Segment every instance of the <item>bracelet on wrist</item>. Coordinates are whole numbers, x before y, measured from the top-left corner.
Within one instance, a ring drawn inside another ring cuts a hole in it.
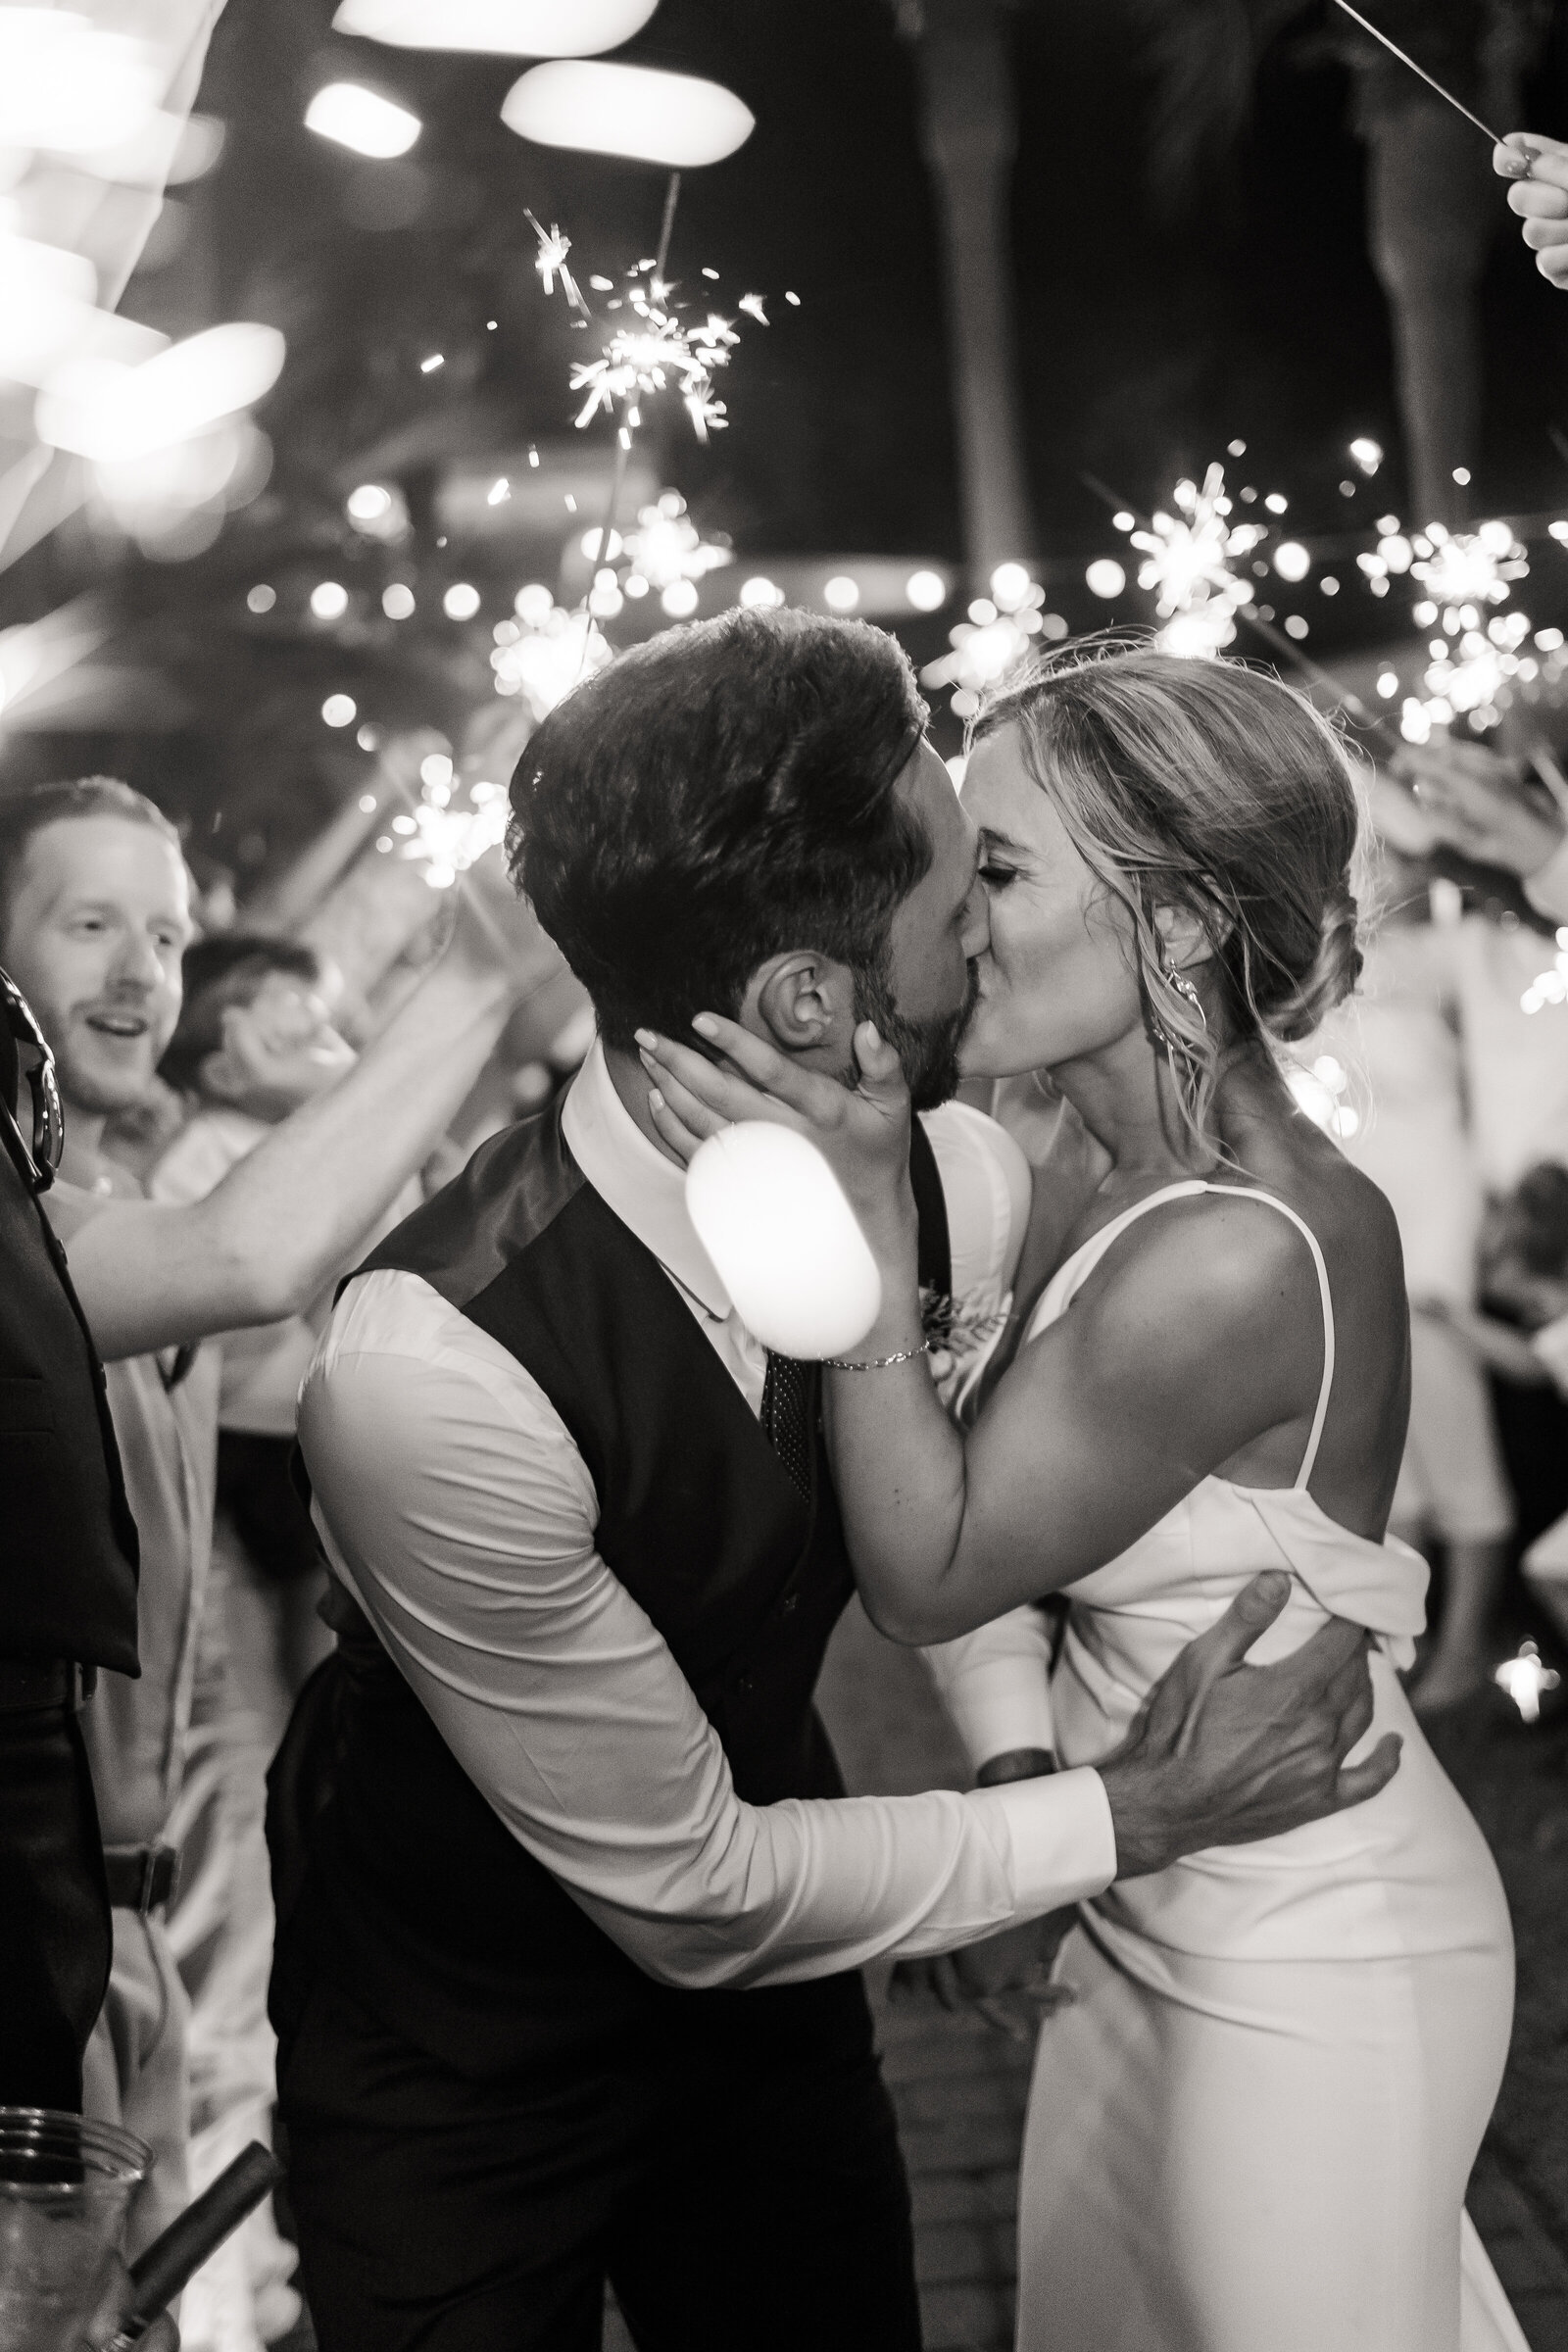
[[[885,1368],[918,1358],[930,1352],[933,1342],[927,1337],[916,1347],[873,1359],[821,1358],[824,1367],[854,1372],[861,1372]]]

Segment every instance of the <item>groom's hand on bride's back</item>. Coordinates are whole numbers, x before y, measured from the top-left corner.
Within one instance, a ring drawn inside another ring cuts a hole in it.
[[[1267,1666],[1247,1666],[1246,1653],[1285,1607],[1291,1580],[1279,1571],[1253,1578],[1212,1629],[1188,1644],[1149,1694],[1123,1744],[1099,1765],[1115,1828],[1119,1877],[1137,1877],[1165,1867],[1185,1853],[1271,1837],[1363,1801],[1386,1786],[1399,1766],[1400,1740],[1391,1733],[1353,1769],[1344,1762],[1372,1723],[1373,1696],[1367,1659],[1370,1638],[1362,1629],[1336,1618],[1289,1657]]]

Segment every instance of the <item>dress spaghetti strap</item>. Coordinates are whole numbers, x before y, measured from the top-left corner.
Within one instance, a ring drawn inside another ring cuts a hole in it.
[[[1063,1307],[1123,1231],[1147,1212],[1172,1200],[1193,1198],[1203,1193],[1257,1200],[1274,1208],[1296,1226],[1309,1247],[1318,1278],[1323,1325],[1323,1370],[1316,1407],[1305,1450],[1295,1483],[1295,1491],[1306,1491],[1313,1470],[1326,1419],[1334,1376],[1336,1354],[1333,1307],[1326,1263],[1318,1239],[1302,1217],[1285,1201],[1265,1190],[1189,1179],[1164,1187],[1132,1205],[1099,1231],[1057,1270],[1041,1300],[1042,1308],[1049,1299]]]
[[[1285,1201],[1262,1189],[1234,1187],[1209,1183],[1204,1186],[1205,1191],[1263,1201],[1290,1220],[1303,1236],[1311,1252],[1318,1279],[1323,1326],[1323,1369],[1316,1408],[1303,1457],[1295,1484],[1295,1491],[1306,1491],[1314,1467],[1325,1424],[1334,1376],[1336,1349],[1332,1299],[1325,1258],[1318,1239],[1302,1217]]]

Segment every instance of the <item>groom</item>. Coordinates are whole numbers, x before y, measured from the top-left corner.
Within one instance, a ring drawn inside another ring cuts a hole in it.
[[[657,1144],[634,1028],[684,1035],[698,1007],[718,1004],[812,1066],[841,1071],[859,1017],[897,1043],[918,1106],[944,1102],[988,931],[974,844],[898,646],[867,626],[748,612],[655,639],[578,689],[534,735],[513,785],[515,876],[596,1002],[602,1037],[562,1105],[492,1139],[347,1285],[302,1396],[300,1440],[335,1579],[343,1643],[304,1697],[273,1776],[280,2084],[306,2286],[323,2352],[591,2352],[609,2277],[643,2352],[917,2352],[908,2193],[858,1968],[872,1956],[961,1947],[1200,1847],[1273,1834],[1371,1793],[1392,1766],[1340,1771],[1372,1704],[1357,1635],[1336,1625],[1280,1667],[1240,1665],[1284,1593],[1255,1588],[1174,1666],[1125,1746],[1100,1768],[1052,1776],[1041,1622],[1028,1610],[951,1646],[944,1677],[983,1786],[967,1795],[846,1799],[811,1692],[852,1579],[819,1430],[816,1368],[769,1356],[739,1320],[685,1213],[682,1172]],[[923,1278],[935,1294],[997,1298],[1011,1279],[1027,1210],[1027,1170],[993,1123],[955,1103],[914,1124]]]

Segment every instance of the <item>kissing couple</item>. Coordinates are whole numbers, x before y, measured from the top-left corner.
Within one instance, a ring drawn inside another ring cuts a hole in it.
[[[641,2352],[918,2352],[908,2193],[858,1969],[942,1954],[978,1994],[1028,1980],[1045,1915],[1076,1902],[1036,2061],[1020,2180],[1020,2346],[1034,2352],[1515,2352],[1524,2342],[1462,2205],[1508,2044],[1513,1963],[1503,1892],[1479,1832],[1428,1748],[1397,1681],[1423,1624],[1424,1563],[1383,1536],[1404,1439],[1408,1340],[1399,1251],[1388,1204],[1295,1106],[1276,1057],[1354,985],[1356,797],[1341,746],[1305,700],[1267,675],[1138,650],[1055,660],[982,710],[959,799],[901,649],[868,625],[747,611],[655,638],[577,688],[531,739],[512,785],[514,876],[596,1004],[600,1039],[561,1102],[493,1138],[347,1284],[301,1396],[300,1435],[341,1639],[302,1698],[272,1776],[279,2084],[307,2296],[325,2352],[593,2352],[609,2278]],[[684,1165],[706,1135],[751,1117],[792,1125],[827,1156],[879,1262],[882,1310],[852,1359],[806,1365],[770,1353],[743,1324],[685,1211]],[[924,1648],[976,1770],[970,1792],[849,1798],[811,1699],[829,1635],[854,1588],[884,1632]],[[1071,1105],[1073,1143],[1039,1171],[956,1085],[1028,1073]],[[946,1412],[928,1353],[950,1301],[952,1333],[1005,1322],[977,1411]],[[1039,1602],[1067,1603],[1058,1656]]]

